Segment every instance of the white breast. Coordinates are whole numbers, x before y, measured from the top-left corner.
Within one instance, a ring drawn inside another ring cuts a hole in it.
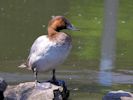
[[[33,44],[31,48],[30,54],[28,60],[29,58],[29,65],[32,69],[32,67],[36,67],[38,71],[47,71],[53,69],[64,62],[64,61],[68,55],[70,51],[71,47],[71,44],[66,42],[62,44],[52,41],[49,40],[46,35],[42,35],[44,36],[41,36],[38,38],[37,39]]]

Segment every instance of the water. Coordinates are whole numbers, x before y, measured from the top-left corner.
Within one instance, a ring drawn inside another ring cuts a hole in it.
[[[103,11],[104,5],[103,0],[70,0],[72,1],[64,0],[43,0],[39,1],[31,0],[23,0],[19,1],[15,0],[0,1],[0,76],[4,78],[9,84],[16,84],[20,82],[33,81],[34,79],[33,75],[31,71],[23,70],[16,67],[21,64],[27,57],[29,52],[30,47],[34,40],[39,36],[47,33],[47,24],[49,19],[54,15],[63,15],[67,17],[75,26],[82,31],[77,32],[64,30],[66,32],[71,34],[73,39],[73,48],[71,54],[63,65],[59,67],[57,71],[57,75],[58,79],[62,79],[66,81],[71,92],[70,100],[101,100],[102,96],[109,91],[122,89],[126,91],[133,92],[132,88],[133,78],[132,79],[133,71],[133,65],[132,61],[133,57],[133,52],[132,54],[133,49],[132,45],[133,39],[132,31],[133,16],[132,10],[133,6],[132,5],[133,1],[127,1],[121,0],[119,4],[118,23],[117,41],[116,48],[116,59],[114,69],[111,71],[101,71],[99,66],[100,62],[100,54],[101,34],[103,30]],[[51,71],[46,73],[41,73],[39,76],[41,80],[45,80],[51,78]]]

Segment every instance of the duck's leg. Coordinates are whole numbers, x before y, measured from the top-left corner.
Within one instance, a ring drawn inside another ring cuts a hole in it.
[[[38,81],[37,75],[38,73],[36,69],[37,68],[33,68],[32,70],[34,74],[35,79],[35,83],[39,82]]]
[[[55,69],[52,70],[53,74],[52,79],[52,83],[56,84],[57,80],[56,81]]]

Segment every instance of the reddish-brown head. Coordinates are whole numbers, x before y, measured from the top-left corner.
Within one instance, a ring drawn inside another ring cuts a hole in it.
[[[57,31],[59,31],[63,29],[77,30],[64,16],[56,16],[52,18],[49,23],[48,27],[52,28]]]

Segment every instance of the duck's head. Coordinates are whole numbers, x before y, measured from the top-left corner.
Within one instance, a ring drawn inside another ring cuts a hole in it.
[[[75,28],[69,21],[70,20],[68,20],[63,16],[56,16],[54,17],[53,17],[50,21],[48,25],[48,28],[51,28],[55,30],[55,31],[59,31],[63,29],[75,30],[79,30]]]

